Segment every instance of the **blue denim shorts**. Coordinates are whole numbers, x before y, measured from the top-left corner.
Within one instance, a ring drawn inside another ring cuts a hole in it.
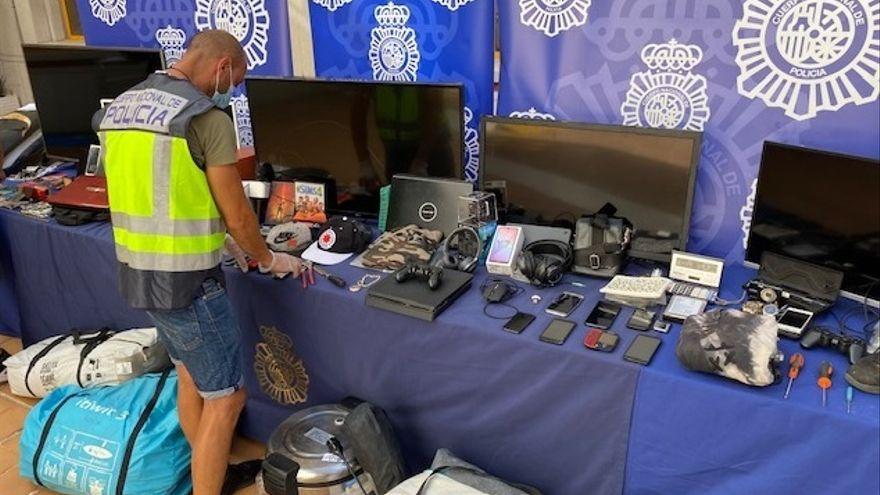
[[[243,386],[241,355],[241,338],[238,324],[223,286],[214,279],[207,279],[200,288],[190,306],[177,310],[148,312],[156,325],[159,337],[176,365],[183,364],[192,377],[201,396],[207,400],[229,396]]]

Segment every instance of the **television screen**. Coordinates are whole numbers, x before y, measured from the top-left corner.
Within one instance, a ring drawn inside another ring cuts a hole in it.
[[[103,48],[75,46],[26,45],[22,48],[40,121],[47,154],[52,157],[67,158],[78,161],[82,169],[85,165],[90,145],[98,144],[98,139],[91,126],[91,119],[95,112],[101,108],[101,99],[112,99],[145,79],[149,74],[162,69],[163,61],[161,52],[155,50]]]
[[[880,194],[880,161],[775,143],[766,142],[764,146],[746,258],[750,262],[759,263],[764,252],[769,251],[845,272],[843,290],[862,297],[870,292],[870,299],[880,300]]]
[[[376,215],[379,209],[379,188],[389,184],[394,174],[403,173],[421,176],[461,178],[462,174],[463,150],[463,119],[462,86],[450,84],[425,84],[261,78],[249,78],[246,83],[257,159],[283,171],[284,176],[294,179],[321,180],[329,184],[329,191],[335,191],[328,200],[328,209],[340,212]]]
[[[618,215],[630,219],[636,231],[633,248],[646,240],[662,240],[671,247],[663,252],[662,259],[668,259],[671,249],[685,249],[689,226],[693,190],[701,139],[700,133],[648,129],[622,126],[594,125],[498,118],[484,118],[482,138],[481,183],[484,189],[499,190],[509,221],[571,227],[579,217],[595,213],[608,202],[616,207]]]

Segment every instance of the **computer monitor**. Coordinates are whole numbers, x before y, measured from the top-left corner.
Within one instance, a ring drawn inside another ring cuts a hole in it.
[[[629,219],[636,229],[631,254],[641,258],[668,261],[672,250],[686,250],[697,164],[700,154],[701,134],[687,131],[659,130],[634,127],[538,121],[489,117],[482,122],[481,183],[483,190],[499,190],[507,220],[519,223],[554,225],[571,228],[579,217],[597,212],[607,202],[616,207],[618,215]]]
[[[328,184],[328,210],[374,217],[379,211],[381,187],[390,184],[392,177],[400,173],[430,177],[460,178],[463,173],[463,90],[460,84],[429,84],[263,78],[250,78],[246,81],[256,156],[259,162],[270,164],[288,177],[323,181]]]
[[[101,99],[112,99],[163,67],[163,59],[160,51],[131,48],[109,48],[45,45],[23,45],[25,60],[38,113],[47,154],[54,158],[65,158],[78,161],[81,169],[85,166],[90,145],[99,144],[91,125],[92,115],[101,108]]]
[[[862,301],[866,295],[876,303],[880,298],[880,161],[871,159],[770,142],[765,142],[761,163],[746,258],[747,262],[759,264],[764,251],[768,251],[845,272],[842,291]]]

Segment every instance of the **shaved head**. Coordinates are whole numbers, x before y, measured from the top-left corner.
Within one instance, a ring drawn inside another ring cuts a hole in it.
[[[192,39],[182,59],[169,69],[169,74],[175,77],[183,76],[208,96],[212,96],[215,91],[222,93],[227,91],[230,87],[239,85],[244,79],[247,68],[247,61],[245,53],[237,39],[228,32],[214,29],[202,31],[196,34]]]
[[[234,66],[238,67],[246,65],[246,59],[245,52],[236,38],[228,32],[218,29],[202,31],[196,34],[192,39],[184,56],[184,60],[189,57],[208,58],[214,60],[226,57],[230,58]]]

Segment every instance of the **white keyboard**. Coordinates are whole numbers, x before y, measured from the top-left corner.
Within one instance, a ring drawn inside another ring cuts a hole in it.
[[[609,295],[628,298],[645,299],[658,299],[664,296],[670,284],[670,280],[663,277],[636,277],[617,275],[607,285],[600,290],[601,293]]]

